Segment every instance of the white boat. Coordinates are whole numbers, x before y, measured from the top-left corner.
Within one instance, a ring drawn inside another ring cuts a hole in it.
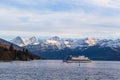
[[[88,63],[92,61],[87,57],[83,56],[71,57],[73,56],[68,56],[65,62],[70,63]]]

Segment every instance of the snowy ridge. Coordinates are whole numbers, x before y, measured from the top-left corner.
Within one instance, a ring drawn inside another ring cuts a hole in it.
[[[41,50],[50,49],[60,49],[69,48],[74,49],[79,47],[80,48],[92,46],[99,45],[101,47],[111,47],[116,48],[120,47],[120,39],[113,40],[107,39],[97,39],[90,37],[91,38],[77,39],[64,39],[57,36],[52,37],[48,39],[42,40],[41,40],[38,38],[34,36],[30,38],[16,37],[15,39],[11,40],[11,42],[19,46],[25,46],[31,48],[36,48]]]
[[[120,39],[113,40],[109,39],[110,40],[104,39],[102,40],[97,40],[97,44],[101,46],[102,47],[108,47],[119,48],[120,46]]]
[[[39,42],[38,38],[34,37],[34,36],[29,39],[30,38],[21,37],[19,36],[10,41],[11,42],[17,45],[22,47],[30,44],[39,44]]]

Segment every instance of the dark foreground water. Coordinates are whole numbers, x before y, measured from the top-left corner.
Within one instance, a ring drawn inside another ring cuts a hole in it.
[[[45,60],[43,61],[37,60],[39,61],[29,61],[25,62],[21,61],[7,62],[0,62],[0,80],[120,80],[120,62],[114,61],[94,61],[91,63],[82,63],[81,62],[80,67],[78,63],[64,63],[61,61],[49,61]]]

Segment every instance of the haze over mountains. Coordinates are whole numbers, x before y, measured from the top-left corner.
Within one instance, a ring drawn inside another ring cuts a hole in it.
[[[84,55],[94,60],[120,60],[120,39],[114,39],[116,40],[108,39],[100,39],[92,38],[76,39],[69,39],[61,38],[57,36],[52,37],[48,39],[43,39],[45,40],[41,39],[37,38],[38,37],[24,38],[19,36],[10,41],[19,46],[26,48],[35,54],[36,54],[43,57],[43,58],[50,59],[64,59],[66,56],[71,55],[76,56],[80,55]]]

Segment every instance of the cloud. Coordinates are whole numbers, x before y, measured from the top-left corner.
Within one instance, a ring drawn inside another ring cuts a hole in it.
[[[120,7],[120,1],[118,0],[85,0],[85,3],[89,4],[87,5],[93,6],[105,8],[113,8],[116,9],[114,8],[119,9]],[[80,1],[81,1],[82,0],[80,0]]]
[[[84,37],[88,36],[103,37],[109,36],[114,37],[115,35],[117,38],[120,33],[119,31],[120,21],[120,12],[119,7],[118,0],[112,1],[114,0],[71,0],[67,1],[55,0],[48,1],[50,0],[9,0],[11,1],[6,0],[10,3],[8,3],[4,0],[1,0],[0,3],[1,4],[0,9],[0,32],[5,34],[6,35],[15,35],[19,34],[20,35],[28,35],[39,34],[47,36],[55,35],[67,37]],[[17,33],[17,34],[13,34],[15,33],[13,32]],[[10,32],[9,33],[9,34],[6,33]]]

